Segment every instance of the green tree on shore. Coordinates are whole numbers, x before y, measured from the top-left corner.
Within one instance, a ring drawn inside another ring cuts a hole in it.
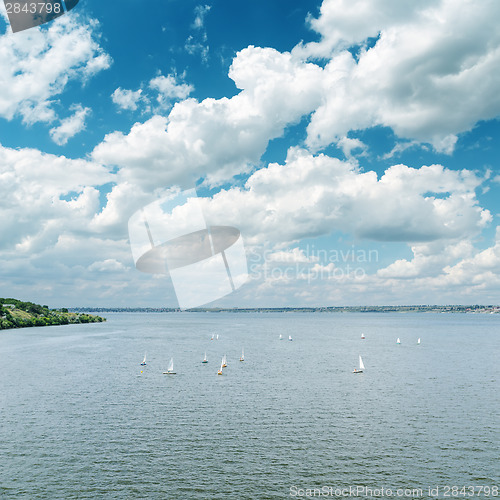
[[[0,298],[0,330],[6,329],[30,327],[64,325],[71,324],[101,322],[105,321],[105,318],[84,313],[71,313],[66,307],[59,310],[52,310],[47,306],[18,300],[11,298]]]

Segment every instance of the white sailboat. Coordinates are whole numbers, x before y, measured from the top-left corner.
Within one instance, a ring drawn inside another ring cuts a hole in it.
[[[214,340],[214,336],[213,333],[210,340],[214,341],[212,340]]]
[[[281,333],[279,336],[279,340],[283,340],[283,336]]]
[[[418,337],[417,344],[420,344],[421,343],[421,339],[419,338]]]
[[[202,363],[208,363],[206,352],[205,351],[204,360],[203,358]]]
[[[401,344],[400,338],[397,338],[397,339],[396,343],[399,344]]]
[[[361,339],[365,339],[365,335],[363,334],[361,334]]]
[[[224,366],[224,357],[221,362],[221,365],[217,373],[218,375],[222,375],[222,370]]]
[[[173,358],[171,358],[168,368],[166,372],[163,372],[163,374],[173,375],[177,373],[175,372],[174,371],[174,367]]]
[[[219,340],[219,334],[216,335],[216,340]]]
[[[244,361],[244,350],[242,349],[241,357],[240,357],[239,361],[242,361],[240,362]]]
[[[291,336],[289,336],[288,339],[290,341],[292,341],[293,340]]]
[[[359,369],[355,368],[353,371],[353,373],[363,373],[363,372],[365,369],[364,363],[363,362],[361,356],[359,356]]]
[[[142,362],[143,363],[140,363],[141,366],[145,366],[146,364],[146,353]]]

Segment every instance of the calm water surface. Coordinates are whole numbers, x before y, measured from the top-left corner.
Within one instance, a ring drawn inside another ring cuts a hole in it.
[[[114,499],[262,499],[289,498],[301,488],[344,488],[355,485],[376,488],[397,488],[422,488],[423,495],[411,495],[404,498],[436,498],[427,489],[440,485],[439,498],[445,498],[444,486],[499,486],[499,407],[500,315],[406,314],[215,313],[109,314],[107,323],[0,331],[0,499],[71,499],[105,498]],[[367,370],[361,375],[351,374],[361,354]],[[228,366],[223,376],[216,376],[222,355],[227,354]],[[173,356],[177,376],[161,375]],[[147,367],[139,366],[147,351]],[[206,351],[209,364],[200,363]],[[238,361],[243,347],[246,361]],[[220,340],[209,340],[217,332]],[[357,498],[376,497],[367,493]]]

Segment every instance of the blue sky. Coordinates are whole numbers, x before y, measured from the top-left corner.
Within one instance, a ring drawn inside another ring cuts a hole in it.
[[[163,1],[113,3],[82,0],[73,11],[44,26],[13,34],[0,6],[0,182],[1,200],[0,287],[2,294],[56,306],[177,306],[176,292],[168,275],[142,273],[134,267],[127,225],[133,213],[176,189],[196,186],[208,220],[240,229],[250,267],[248,280],[240,289],[210,304],[214,306],[314,306],[356,304],[498,303],[500,288],[499,173],[500,101],[500,30],[496,24],[500,8],[493,0],[474,7],[470,2],[366,0],[217,2]]]

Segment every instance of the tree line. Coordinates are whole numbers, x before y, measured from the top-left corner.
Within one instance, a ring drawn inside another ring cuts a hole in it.
[[[29,327],[48,326],[85,323],[104,322],[105,318],[84,313],[79,313],[69,312],[67,308],[57,309],[51,309],[47,306],[11,298],[0,298],[0,330],[5,329]]]

